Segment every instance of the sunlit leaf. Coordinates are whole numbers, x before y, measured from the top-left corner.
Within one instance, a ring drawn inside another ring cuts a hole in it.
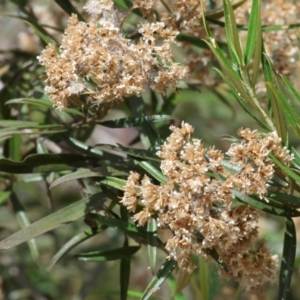
[[[136,161],[138,160],[134,161],[141,167],[149,174],[154,178],[158,180],[161,183],[166,183],[167,179],[167,177],[163,174],[156,168],[150,163],[146,161]]]
[[[257,47],[261,49],[261,42],[258,41],[262,38],[261,35],[260,12],[260,0],[253,0],[252,3],[251,11],[250,15],[248,31],[247,39],[245,53],[245,65],[248,66],[252,57],[255,47]],[[259,57],[260,59],[260,54]]]
[[[238,32],[237,26],[236,24],[234,12],[232,6],[231,1],[227,0],[223,0],[224,13],[225,19],[225,23],[226,35],[229,48],[233,62],[242,66],[244,65],[244,61],[243,52],[240,39]]]
[[[292,178],[300,185],[300,175],[299,175],[288,167],[281,162],[276,156],[271,153],[269,156],[272,160],[284,173]]]
[[[267,83],[267,89],[268,87],[270,97],[272,110],[272,114],[274,122],[277,132],[279,136],[282,140],[283,145],[285,145],[287,138],[287,127],[284,114],[281,106],[279,103],[285,100],[281,99],[278,99],[282,96],[269,84],[271,83]]]
[[[147,224],[147,233],[148,250],[148,254],[150,263],[150,267],[153,275],[155,273],[157,254],[157,224],[156,219],[152,218],[151,219]]]
[[[26,212],[25,211],[16,194],[14,193],[13,192],[11,199],[11,201],[15,215],[16,218],[19,224],[22,229],[26,228],[31,225],[29,224],[31,223]],[[33,261],[37,262],[39,257],[39,253],[35,238],[27,241],[27,242]]]
[[[17,99],[12,99],[5,102],[6,106],[8,104],[28,104],[45,107],[47,108],[51,108],[53,105],[53,104],[50,100],[46,99],[42,99],[26,98],[15,98]]]
[[[98,208],[105,202],[106,198],[103,198],[103,193],[100,193],[87,197],[64,208],[41,219],[31,224],[27,227],[11,235],[5,239],[0,242],[0,249],[9,249],[49,231],[72,222],[85,215],[96,208]]]
[[[177,264],[177,262],[173,260],[166,260],[160,268],[152,280],[149,284],[144,292],[142,298],[141,296],[141,300],[147,300],[153,293],[157,291],[157,290],[162,284],[166,279],[172,272],[176,266]]]

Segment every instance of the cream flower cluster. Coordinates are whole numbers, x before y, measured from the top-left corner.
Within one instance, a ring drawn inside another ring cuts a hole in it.
[[[224,262],[228,270],[220,269],[223,275],[229,277],[233,276],[247,288],[259,290],[264,282],[272,277],[275,273],[277,261],[277,257],[272,255],[265,245],[263,241],[255,248],[258,232],[258,219],[261,214],[259,210],[240,203],[233,205],[234,198],[234,191],[238,191],[245,195],[255,194],[262,198],[267,194],[267,181],[271,179],[274,173],[274,165],[268,156],[271,152],[287,165],[292,158],[288,151],[281,147],[281,142],[275,133],[270,133],[263,136],[254,131],[243,129],[238,132],[241,142],[232,144],[229,150],[225,154],[213,148],[205,149],[199,139],[190,139],[194,129],[188,124],[183,123],[181,128],[171,127],[172,132],[157,154],[161,159],[161,170],[167,179],[165,184],[156,185],[145,175],[140,182],[140,174],[132,172],[128,179],[122,201],[129,211],[134,212],[133,219],[140,225],[144,225],[153,217],[157,218],[159,227],[170,229],[173,235],[167,242],[165,247],[170,253],[169,257],[178,261],[179,267],[191,273],[194,268],[191,259],[192,253],[210,259],[209,251],[213,248],[218,254],[219,260]]]
[[[78,95],[86,95],[91,103],[100,105],[104,113],[115,103],[120,102],[125,98],[134,95],[139,95],[148,86],[160,93],[165,93],[168,88],[175,87],[176,83],[187,75],[187,69],[174,62],[171,46],[178,32],[172,29],[168,29],[163,22],[144,23],[139,25],[138,33],[140,37],[136,42],[124,37],[121,30],[121,23],[125,15],[118,12],[114,5],[112,0],[91,0],[87,2],[86,9],[93,17],[90,22],[80,22],[74,14],[70,19],[59,50],[52,44],[47,46],[39,58],[40,63],[45,66],[46,76],[46,85],[45,90],[58,108],[64,108]]]

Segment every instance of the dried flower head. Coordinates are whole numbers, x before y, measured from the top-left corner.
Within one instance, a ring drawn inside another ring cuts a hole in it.
[[[98,16],[93,18],[90,22],[79,22],[76,15],[71,16],[60,47],[58,51],[53,44],[46,47],[39,58],[40,63],[45,66],[47,78],[45,90],[58,108],[63,108],[67,106],[68,102],[78,95],[87,95],[89,101],[102,107],[104,114],[114,103],[121,102],[124,98],[134,95],[138,95],[148,86],[160,93],[165,93],[169,87],[174,87],[178,81],[186,77],[187,69],[174,62],[171,46],[178,32],[172,29],[166,28],[164,22],[157,22],[140,24],[138,31],[141,37],[136,43],[124,37],[120,28],[121,16],[114,7],[112,0],[91,0],[87,2],[86,8],[89,13]]]
[[[238,133],[242,142],[233,144],[225,154],[213,148],[204,148],[200,140],[191,138],[194,129],[188,124],[182,123],[181,129],[171,126],[172,132],[157,154],[161,159],[161,171],[166,177],[166,184],[154,185],[146,175],[139,184],[139,175],[132,172],[126,184],[124,196],[121,202],[131,211],[135,213],[132,218],[140,225],[144,225],[155,215],[160,228],[169,228],[174,235],[167,241],[165,248],[170,252],[169,257],[178,261],[179,267],[184,268],[190,273],[194,268],[191,261],[191,254],[198,254],[210,260],[209,249],[213,249],[218,253],[219,259],[226,264],[228,271],[221,270],[222,274],[228,277],[233,276],[250,289],[260,290],[263,282],[271,278],[276,268],[276,260],[262,242],[259,247],[255,247],[258,233],[257,223],[261,212],[254,208],[244,205],[232,205],[235,197],[235,191],[247,195],[253,194],[263,198],[267,193],[267,182],[274,175],[274,165],[267,155],[271,152],[287,165],[292,159],[287,150],[281,147],[280,140],[274,132],[261,136],[258,132],[247,129],[241,129]],[[137,203],[144,207],[136,212]]]

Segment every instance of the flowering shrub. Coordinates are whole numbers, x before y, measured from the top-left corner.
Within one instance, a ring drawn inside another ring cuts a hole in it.
[[[6,86],[1,92],[6,103],[0,126],[0,136],[3,141],[3,157],[0,161],[2,201],[10,203],[23,229],[5,237],[0,242],[0,250],[10,249],[24,242],[28,243],[33,260],[38,261],[38,247],[34,238],[56,228],[84,217],[79,226],[82,232],[73,234],[70,240],[55,254],[48,266],[49,272],[56,263],[76,246],[94,236],[116,227],[122,234],[123,245],[115,249],[113,238],[106,236],[107,249],[76,254],[78,260],[98,262],[120,260],[120,297],[125,300],[130,294],[129,285],[131,257],[145,244],[148,249],[150,268],[154,276],[139,298],[147,299],[159,289],[164,280],[172,280],[171,273],[178,274],[174,296],[191,282],[191,291],[205,299],[212,299],[214,293],[224,296],[205,273],[209,269],[203,262],[217,266],[219,276],[239,282],[245,295],[262,294],[279,280],[279,299],[290,299],[290,288],[296,253],[296,229],[292,217],[299,217],[300,167],[300,155],[296,149],[300,135],[298,105],[300,99],[297,83],[298,52],[297,21],[298,4],[279,1],[265,1],[261,4],[259,0],[234,2],[223,0],[221,4],[214,1],[158,1],[88,0],[82,11],[76,6],[55,1],[70,15],[62,37],[52,34],[39,20],[32,10],[19,7],[45,46],[26,74],[21,68],[23,81],[39,82],[37,90],[9,90],[10,83],[14,87],[14,76],[8,72]],[[185,120],[178,120],[175,115],[179,105],[174,99],[186,92],[201,89],[215,95],[234,111],[238,109],[232,100],[236,100],[246,117],[255,123],[245,123],[235,137],[226,137],[230,143],[226,151],[206,146],[207,132],[203,131],[200,138],[192,138],[195,129]],[[26,182],[30,180],[25,173],[46,184],[51,207],[54,203],[48,190],[76,179],[80,199],[30,224],[22,206],[23,201],[15,186],[15,181]],[[259,223],[267,214],[280,217],[286,221],[282,258],[267,246],[268,240],[261,237]],[[113,128],[138,128],[128,137],[124,135],[124,145],[107,143],[89,145],[87,140],[99,131],[98,124]],[[201,287],[192,283],[198,262],[201,273]],[[31,113],[31,104],[44,116],[36,123]],[[158,268],[159,255],[163,255],[164,263]],[[114,110],[122,111],[123,117],[113,114]]]

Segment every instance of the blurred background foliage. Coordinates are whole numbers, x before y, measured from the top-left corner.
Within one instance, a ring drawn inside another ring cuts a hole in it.
[[[0,142],[1,158],[8,158],[15,161],[21,161],[30,154],[43,153],[82,153],[97,144],[115,144],[142,146],[137,128],[110,128],[94,123],[85,123],[85,117],[71,110],[59,111],[51,108],[51,103],[43,91],[43,84],[40,78],[44,70],[38,63],[36,57],[45,46],[45,41],[37,35],[31,24],[39,31],[58,43],[68,20],[68,13],[77,11],[85,17],[83,10],[84,1],[55,1],[1,0],[0,5]],[[0,278],[2,299],[16,300],[35,299],[39,300],[48,299],[119,299],[119,260],[104,262],[86,262],[78,260],[74,255],[83,252],[105,250],[123,246],[125,236],[118,229],[110,228],[84,242],[73,249],[47,273],[47,267],[53,257],[62,246],[76,235],[89,227],[82,218],[74,222],[44,234],[37,238],[34,243],[26,243],[7,251],[0,251]],[[1,240],[28,224],[81,199],[83,195],[82,190],[93,189],[97,190],[97,186],[89,183],[89,179],[69,181],[49,189],[51,183],[67,171],[29,173],[24,170],[23,174],[0,173],[0,236]],[[163,108],[162,113],[171,115],[177,125],[183,120],[195,127],[195,137],[200,138],[206,146],[215,145],[218,149],[226,150],[229,142],[221,139],[223,135],[236,135],[236,130],[241,127],[257,128],[256,124],[249,118],[234,99],[223,82],[214,87],[208,87],[201,85],[189,85],[168,97],[168,106]],[[199,290],[210,288],[210,299],[233,299],[238,290],[236,284],[218,277],[215,264],[204,265],[200,258],[195,258],[200,267],[192,276],[191,284],[175,297],[176,300],[187,299],[202,299]],[[139,298],[153,276],[148,268],[147,248],[144,246],[132,257],[129,299]],[[283,219],[268,216],[261,219],[261,235],[267,239],[267,243],[274,253],[281,254],[284,228]],[[169,278],[159,291],[150,299],[168,299],[175,288],[175,278]],[[299,299],[299,275],[300,256],[298,252],[296,261],[292,286],[292,299]],[[127,116],[128,107],[121,104],[111,109],[103,121]],[[162,97],[148,91],[142,96],[149,110],[163,101]],[[169,135],[168,128],[171,122],[161,122],[156,126],[163,138]],[[259,299],[254,295],[240,293],[237,299]],[[276,292],[271,287],[266,294],[267,299],[275,299]],[[205,270],[209,279],[209,288],[201,279]],[[293,134],[290,141],[296,149],[300,146]],[[159,253],[158,265],[164,261],[164,253]],[[14,127],[15,123],[9,121],[25,121],[18,127]],[[207,1],[214,9],[215,1]],[[77,144],[70,145],[71,137]],[[177,52],[180,61],[182,53]],[[93,148],[97,156],[98,148]]]

